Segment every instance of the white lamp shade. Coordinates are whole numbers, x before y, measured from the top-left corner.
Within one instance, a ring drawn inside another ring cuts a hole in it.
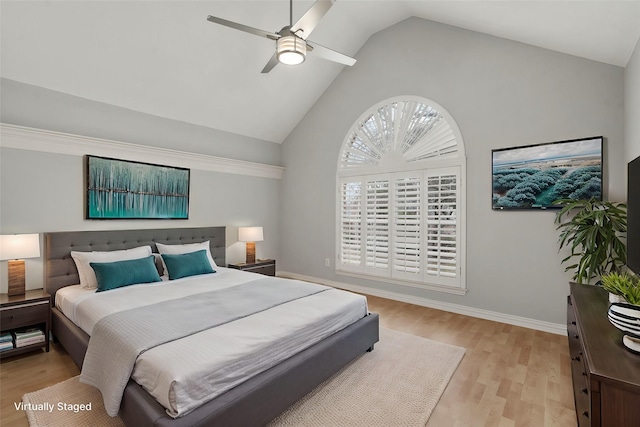
[[[264,240],[263,235],[263,227],[239,227],[238,232],[238,240],[242,242],[251,242],[262,241]]]
[[[21,234],[17,235],[0,235],[0,260],[11,260],[40,257],[40,239],[39,234]]]

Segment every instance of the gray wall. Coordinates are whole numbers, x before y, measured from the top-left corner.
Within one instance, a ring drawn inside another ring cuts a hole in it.
[[[630,60],[625,69],[624,79],[625,79],[625,155],[627,163],[640,155],[640,40],[638,40],[634,51]]]
[[[281,158],[281,145],[275,143],[147,114],[3,78],[0,78],[0,91],[2,98],[0,105],[0,121],[5,123],[111,140],[183,151],[280,166]]]
[[[623,69],[502,39],[416,18],[412,18],[373,35],[358,53],[356,66],[344,70],[283,143],[283,162],[286,170],[282,188],[281,243],[281,270],[383,290],[560,324],[564,323],[569,276],[560,264],[553,211],[495,212],[491,210],[491,149],[599,135],[606,136],[608,198],[615,200],[624,199]],[[457,296],[385,283],[351,278],[334,274],[335,244],[335,182],[338,154],[347,131],[360,114],[381,100],[402,94],[423,96],[440,104],[452,114],[462,132],[467,152],[467,295]],[[331,268],[324,267],[325,257],[331,260]]]
[[[191,169],[190,216],[188,220],[91,221],[83,219],[83,157],[77,156],[13,149],[2,147],[0,151],[0,233],[41,233],[54,231],[212,226],[227,226],[227,262],[244,261],[244,244],[237,242],[237,226],[264,226],[265,241],[256,243],[257,256],[278,258],[279,234],[280,180]],[[2,80],[2,122],[143,145],[149,145],[211,155],[276,165],[280,165],[280,145],[152,116],[12,81]],[[43,265],[42,259],[28,259],[27,264],[27,289],[42,288]],[[0,264],[0,292],[6,292],[6,261]]]

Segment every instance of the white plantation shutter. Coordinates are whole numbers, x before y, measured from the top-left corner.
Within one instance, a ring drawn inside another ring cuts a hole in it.
[[[394,217],[393,221],[394,229],[393,262],[393,270],[392,277],[403,278],[411,280],[419,280],[421,276],[421,235],[422,231],[421,206],[421,192],[422,180],[420,175],[406,176],[397,174],[394,178]]]
[[[426,179],[426,201],[425,205],[426,215],[425,221],[426,225],[426,267],[427,281],[443,285],[457,285],[459,281],[458,264],[459,238],[458,215],[459,173],[457,167],[447,169],[438,169],[430,170],[425,173]]]
[[[363,277],[460,294],[464,294],[464,178],[465,166],[464,147],[459,129],[449,114],[434,102],[418,97],[402,97],[381,102],[361,116],[346,135],[338,161],[337,257],[336,270]]]
[[[368,115],[362,118],[348,136],[342,151],[340,159],[340,168],[344,170],[367,166],[378,166],[385,154],[394,151],[400,153],[407,162],[415,162],[427,159],[449,159],[458,157],[458,142],[454,131],[451,125],[436,108],[417,101],[394,101],[380,106]]]
[[[382,269],[388,269],[389,265],[389,208],[389,179],[376,179],[366,181],[366,202],[365,206],[366,214],[366,236],[365,255],[367,268]]]
[[[362,185],[360,181],[345,181],[341,183],[340,222],[340,263],[345,266],[349,266],[356,267],[361,265],[362,239]]]

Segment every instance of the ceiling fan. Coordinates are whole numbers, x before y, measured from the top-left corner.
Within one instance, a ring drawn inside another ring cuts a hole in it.
[[[317,0],[296,23],[292,23],[293,13],[293,0],[290,0],[290,20],[289,25],[274,33],[258,29],[209,15],[207,19],[209,21],[276,41],[276,51],[261,72],[266,74],[273,69],[279,62],[288,65],[296,65],[302,63],[305,59],[308,51],[314,51],[314,54],[324,59],[350,66],[356,63],[355,59],[306,39],[333,4],[333,0]]]

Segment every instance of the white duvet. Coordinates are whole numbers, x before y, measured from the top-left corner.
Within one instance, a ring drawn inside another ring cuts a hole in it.
[[[262,312],[153,348],[141,354],[137,359],[132,378],[167,409],[169,415],[179,417],[246,380],[364,317],[367,312],[365,297],[341,290],[331,290],[292,301]],[[120,311],[208,291],[225,288],[265,278],[266,276],[218,267],[218,273],[150,284],[136,285],[100,293],[77,286],[62,287],[56,294],[56,307],[89,335],[95,325],[102,317]]]

